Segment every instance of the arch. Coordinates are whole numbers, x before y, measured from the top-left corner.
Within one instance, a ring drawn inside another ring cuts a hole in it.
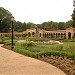
[[[31,37],[31,33],[29,31],[28,33],[28,37]]]
[[[58,33],[58,38],[60,38],[60,33]]]
[[[63,38],[63,33],[61,33],[61,38]]]
[[[68,39],[71,39],[71,32],[69,32],[68,35]]]
[[[40,36],[41,38],[41,34],[40,32]]]
[[[46,37],[48,38],[48,33],[46,34],[47,36]]]
[[[3,36],[2,33],[1,36]]]
[[[74,34],[74,39],[75,37],[75,32]]]
[[[53,38],[55,38],[55,33],[53,33]]]
[[[51,33],[51,38],[53,38],[53,33]]]
[[[34,37],[35,33],[36,32],[32,32],[32,36]]]
[[[46,32],[45,34],[45,39],[46,37]]]
[[[43,37],[45,37],[45,34],[43,34]]]
[[[50,39],[50,35],[51,35],[49,32],[49,37]]]
[[[56,39],[58,35],[57,34],[56,32]]]

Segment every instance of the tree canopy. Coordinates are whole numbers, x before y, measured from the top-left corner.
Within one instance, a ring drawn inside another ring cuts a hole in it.
[[[74,8],[72,16],[73,24],[72,22],[72,27],[74,27],[75,29],[75,8]]]
[[[52,21],[44,22],[41,24],[39,24],[35,24],[31,22],[25,23],[27,22],[21,23],[23,22],[17,21],[15,19],[14,24],[14,31],[21,32],[25,31],[26,29],[35,28],[36,26],[37,25],[38,28],[48,30],[48,31],[51,30],[63,30],[69,27],[72,27],[72,23],[73,23],[73,27],[75,27],[75,11],[74,9],[72,16],[73,21],[71,20],[67,21],[66,23],[64,22],[54,22]],[[9,32],[11,28],[11,18],[12,14],[7,10],[2,7],[0,7],[0,32]]]
[[[12,14],[7,10],[2,7],[0,7],[0,32],[9,32],[10,31],[11,23],[11,18]]]

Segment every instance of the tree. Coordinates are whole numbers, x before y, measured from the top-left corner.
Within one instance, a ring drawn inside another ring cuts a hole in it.
[[[14,27],[14,31],[21,32],[22,32],[22,23],[18,21],[16,23],[15,21]]]
[[[66,28],[72,27],[72,25],[73,21],[71,20],[70,20],[66,22]]]
[[[34,28],[35,28],[35,24],[31,22],[28,22],[27,25],[27,29]]]
[[[25,22],[22,24],[22,31],[25,31],[27,28],[27,26]]]
[[[66,29],[66,25],[65,22],[59,22],[58,27],[59,30],[63,30]]]
[[[47,22],[45,22],[41,24],[41,28],[47,30],[57,30],[58,28],[58,23],[57,22],[49,21]]]
[[[9,32],[10,31],[11,23],[11,18],[12,14],[7,10],[2,7],[0,7],[0,32]]]
[[[72,27],[74,27],[75,29],[75,8],[74,8],[72,16],[73,24],[72,22]]]

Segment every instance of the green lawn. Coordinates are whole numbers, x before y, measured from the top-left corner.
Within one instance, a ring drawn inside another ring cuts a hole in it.
[[[60,45],[56,44],[58,45],[39,45],[27,46],[24,44],[17,43],[15,46],[14,51],[15,51],[24,55],[31,56],[31,57],[35,57],[35,58],[39,56],[43,56],[41,55],[47,56],[48,54],[48,56],[53,55],[57,56],[55,55],[61,56],[65,56],[69,57],[73,59],[75,59],[75,42],[64,42],[64,44]]]

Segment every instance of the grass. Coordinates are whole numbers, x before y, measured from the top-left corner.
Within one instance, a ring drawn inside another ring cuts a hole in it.
[[[69,40],[66,39],[62,40],[61,39],[59,40],[65,43],[61,45],[38,45],[40,44],[36,45],[30,46],[32,44],[28,44],[24,45],[26,44],[15,43],[15,45],[14,51],[22,54],[25,55],[33,57],[36,57],[44,55],[50,55],[48,56],[53,55],[63,56],[72,57],[70,58],[75,59],[75,39]],[[38,40],[35,38],[26,38],[18,37],[20,38],[15,37],[14,39],[14,43],[15,42],[18,40],[25,39],[23,40],[29,39],[27,40],[39,41],[37,40],[44,41],[42,40],[47,41],[51,39],[47,38],[39,38]],[[0,37],[0,41],[1,45],[3,43],[5,43],[5,45],[11,45],[11,38],[4,37],[3,39],[1,38]]]
[[[22,44],[18,43],[15,45],[14,51],[20,53],[24,55],[30,56],[35,58],[39,58],[38,57],[43,55],[46,56],[52,56],[50,55],[59,56],[66,56],[70,58],[75,59],[75,49],[74,51],[75,47],[74,49],[75,45],[75,42],[67,42],[69,43],[65,42],[64,43],[63,45],[40,45],[28,46],[28,47]]]

